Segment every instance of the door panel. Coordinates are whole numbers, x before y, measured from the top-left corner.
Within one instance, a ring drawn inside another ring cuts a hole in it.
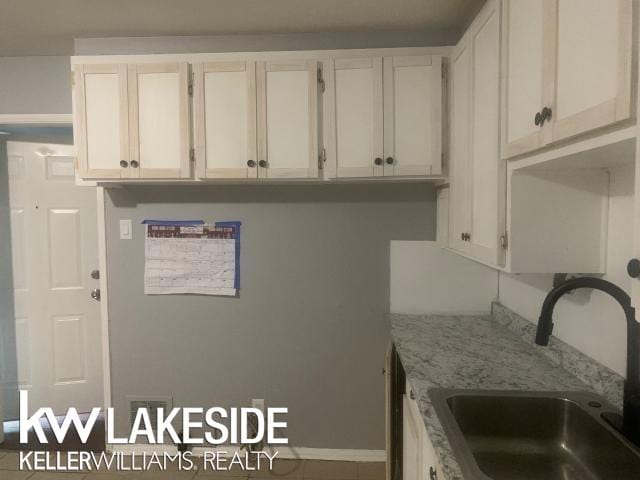
[[[317,62],[295,61],[297,62],[259,62],[258,68],[259,116],[260,147],[259,158],[268,162],[266,167],[259,166],[259,178],[309,178],[318,176],[318,115]]]
[[[468,251],[468,244],[461,239],[463,234],[471,231],[471,166],[472,168],[470,143],[471,133],[471,96],[472,50],[468,43],[461,43],[452,54],[450,81],[451,91],[450,98],[451,104],[450,127],[450,174],[451,178],[450,195],[450,213],[449,244],[452,248],[464,252]]]
[[[168,64],[142,64],[129,66],[129,120],[131,127],[131,159],[129,171],[130,176],[136,178],[188,178],[190,174],[190,163],[189,152],[190,146],[188,113],[189,109],[188,78],[188,65],[184,63],[170,63]]]
[[[500,31],[499,12],[495,8],[489,12],[483,24],[474,32],[471,40],[473,50],[472,139],[472,203],[470,253],[475,257],[491,263],[497,263],[498,245],[498,229],[499,197],[504,193],[500,186],[500,172],[502,172],[499,145],[499,71]]]
[[[9,179],[12,220],[12,253],[16,274],[14,283],[16,304],[16,342],[18,361],[18,382],[30,390],[30,410],[50,405],[58,414],[73,406],[83,411],[102,404],[102,376],[99,303],[90,298],[91,289],[99,287],[99,281],[90,277],[90,272],[98,267],[95,187],[76,187],[74,176],[67,175],[68,160],[74,156],[73,147],[16,142],[8,142],[8,151],[15,165],[22,163],[25,176],[14,176]],[[41,156],[42,147],[55,153],[50,156]],[[15,418],[16,412],[7,412],[7,418]]]
[[[384,175],[428,175],[439,174],[441,165],[442,77],[441,56],[410,56],[406,57],[384,57],[384,94],[385,102],[384,113],[385,143],[384,147],[385,153]],[[392,159],[393,163],[388,163],[386,159]]]
[[[539,148],[542,144],[542,134],[540,129],[534,122],[536,112],[540,112],[544,104],[543,74],[544,42],[544,9],[546,0],[533,1],[529,0],[505,0],[503,4],[504,8],[504,30],[503,59],[505,98],[503,121],[503,157],[510,157]]]
[[[256,125],[256,98],[255,62],[220,62],[195,65],[195,91],[196,129],[196,157],[198,164],[198,176],[202,178],[257,178]],[[249,161],[253,161],[252,166],[247,165]]]
[[[336,149],[336,176],[340,178],[382,176],[384,166],[375,164],[375,158],[383,158],[383,124],[382,120],[383,104],[382,79],[382,57],[359,59],[339,59],[334,62],[334,76],[336,123],[335,127]]]
[[[632,39],[631,31],[632,11],[631,0],[613,0],[606,2],[595,0],[550,0],[554,7],[555,20],[553,24],[558,27],[549,34],[557,38],[556,62],[554,115],[552,121],[554,142],[595,128],[628,118],[630,114],[631,47]]]
[[[128,170],[120,165],[120,161],[129,161],[129,141],[127,103],[127,69],[125,65],[76,65],[74,69],[74,134],[77,151],[80,174],[81,178],[98,179],[129,177]]]

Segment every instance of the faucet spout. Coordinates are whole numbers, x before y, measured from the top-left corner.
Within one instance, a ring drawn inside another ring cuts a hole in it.
[[[548,345],[549,338],[553,330],[553,311],[556,304],[561,297],[571,291],[582,288],[588,288],[602,291],[613,297],[621,306],[625,315],[627,326],[627,371],[624,389],[623,412],[623,423],[622,430],[624,435],[640,447],[640,326],[635,317],[635,310],[631,305],[631,299],[627,293],[619,287],[612,283],[602,279],[593,277],[580,277],[566,281],[549,292],[543,303],[536,333],[535,343],[542,346]]]

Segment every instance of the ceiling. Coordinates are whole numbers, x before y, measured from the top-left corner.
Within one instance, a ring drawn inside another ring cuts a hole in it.
[[[203,35],[265,33],[342,32],[373,30],[389,30],[420,29],[451,32],[453,41],[480,8],[485,0],[0,0],[0,56],[57,55],[73,55],[73,38],[145,36]]]

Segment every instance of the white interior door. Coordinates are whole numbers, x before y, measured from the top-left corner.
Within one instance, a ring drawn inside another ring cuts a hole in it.
[[[84,411],[102,404],[102,376],[99,303],[91,298],[91,290],[99,287],[99,280],[91,278],[91,272],[98,269],[98,254],[95,187],[80,187],[75,185],[74,150],[71,146],[8,142],[8,151],[13,270],[15,297],[16,337],[19,388],[29,390],[31,411],[47,405],[60,414],[72,406]],[[6,418],[16,417],[17,412],[7,412]]]

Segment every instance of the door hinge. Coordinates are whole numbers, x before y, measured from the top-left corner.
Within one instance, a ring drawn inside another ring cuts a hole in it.
[[[195,161],[195,149],[191,148],[189,153],[190,161],[193,162]]]
[[[317,72],[317,81],[320,87],[321,92],[325,93],[325,82],[323,76],[322,68],[320,67],[318,67]]]
[[[194,72],[190,72],[189,74],[188,91],[189,96],[193,96],[193,92],[194,76]]]
[[[502,249],[507,250],[508,248],[509,243],[508,236],[508,232],[505,232],[504,234],[500,236],[500,244],[502,248]]]
[[[320,170],[323,169],[324,164],[326,161],[326,149],[324,148],[322,148],[318,156],[318,167]]]

